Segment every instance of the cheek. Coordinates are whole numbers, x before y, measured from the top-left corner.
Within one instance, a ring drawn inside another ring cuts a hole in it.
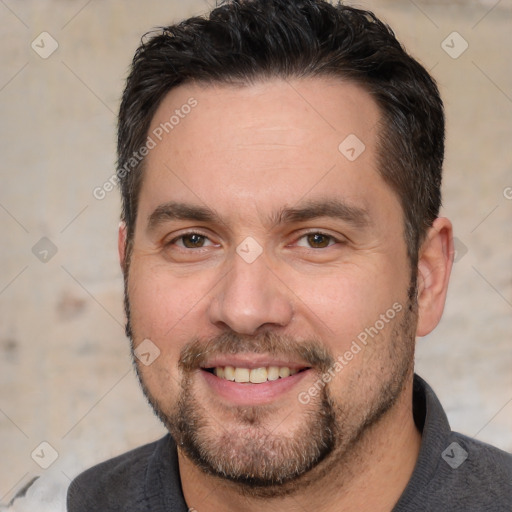
[[[338,352],[345,349],[358,334],[371,326],[397,302],[402,303],[406,293],[406,285],[402,274],[389,265],[347,265],[333,270],[327,275],[304,278],[298,277],[290,288],[293,289],[298,299],[297,303],[302,313],[315,327],[315,334],[326,341],[331,340],[331,350]]]
[[[199,319],[206,317],[204,312],[207,296],[208,287],[199,276],[193,279],[174,276],[164,264],[152,264],[146,258],[143,262],[133,261],[130,270],[128,291],[130,302],[132,328],[136,347],[143,340],[147,338],[157,345],[161,353],[162,359],[171,360],[176,364],[182,346],[198,333]]]
[[[199,286],[196,279],[195,286],[191,286],[182,279],[177,279],[161,264],[154,264],[145,257],[140,259],[132,259],[128,281],[131,316],[131,323],[136,353],[144,354],[149,352],[151,358],[148,365],[148,357],[141,356],[137,362],[140,376],[150,395],[157,401],[160,408],[168,413],[179,396],[180,388],[180,374],[178,366],[181,349],[195,335],[202,304],[197,295]]]

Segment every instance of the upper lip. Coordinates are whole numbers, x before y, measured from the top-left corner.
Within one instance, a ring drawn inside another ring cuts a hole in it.
[[[287,359],[284,357],[278,358],[271,356],[260,354],[228,354],[226,355],[222,355],[214,356],[203,364],[201,364],[201,368],[204,369],[229,366],[243,368],[253,369],[272,366],[281,367],[286,367],[299,370],[305,368],[310,368],[309,364],[300,361]]]

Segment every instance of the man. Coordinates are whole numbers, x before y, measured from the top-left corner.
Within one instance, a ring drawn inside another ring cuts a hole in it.
[[[512,511],[512,456],[451,431],[442,408],[430,387],[414,373],[414,337],[429,334],[439,322],[444,305],[453,256],[452,228],[448,219],[438,217],[444,142],[444,112],[435,83],[425,70],[400,47],[392,32],[369,12],[316,0],[231,0],[216,8],[206,19],[196,18],[166,28],[143,43],[136,54],[120,108],[118,150],[123,209],[118,248],[124,275],[128,335],[131,340],[137,372],[146,397],[170,433],[166,438],[89,469],[72,483],[68,495],[69,511],[254,511],[258,510],[373,511]]]

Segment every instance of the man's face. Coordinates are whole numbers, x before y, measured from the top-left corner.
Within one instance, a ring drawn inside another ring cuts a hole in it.
[[[137,361],[139,374],[149,400],[176,438],[186,456],[207,472],[256,486],[292,481],[343,453],[397,401],[412,370],[416,313],[408,298],[411,274],[403,234],[403,216],[397,197],[379,175],[376,149],[380,114],[371,96],[356,85],[332,79],[317,78],[290,81],[276,80],[249,86],[184,85],[168,94],[156,112],[148,136],[179,110],[182,116],[147,155],[127,284],[134,349],[147,339],[145,347],[158,347],[160,354],[149,366]],[[181,109],[193,98],[198,104],[192,109]]]

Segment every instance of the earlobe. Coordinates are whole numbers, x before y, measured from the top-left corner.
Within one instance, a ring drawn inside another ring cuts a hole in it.
[[[121,221],[119,225],[118,236],[118,248],[119,260],[122,271],[125,272],[125,262],[126,250],[127,230],[125,222]]]
[[[426,336],[437,326],[443,313],[454,254],[452,227],[451,222],[445,218],[437,218],[429,230],[420,250],[418,264],[418,322],[416,336]]]

